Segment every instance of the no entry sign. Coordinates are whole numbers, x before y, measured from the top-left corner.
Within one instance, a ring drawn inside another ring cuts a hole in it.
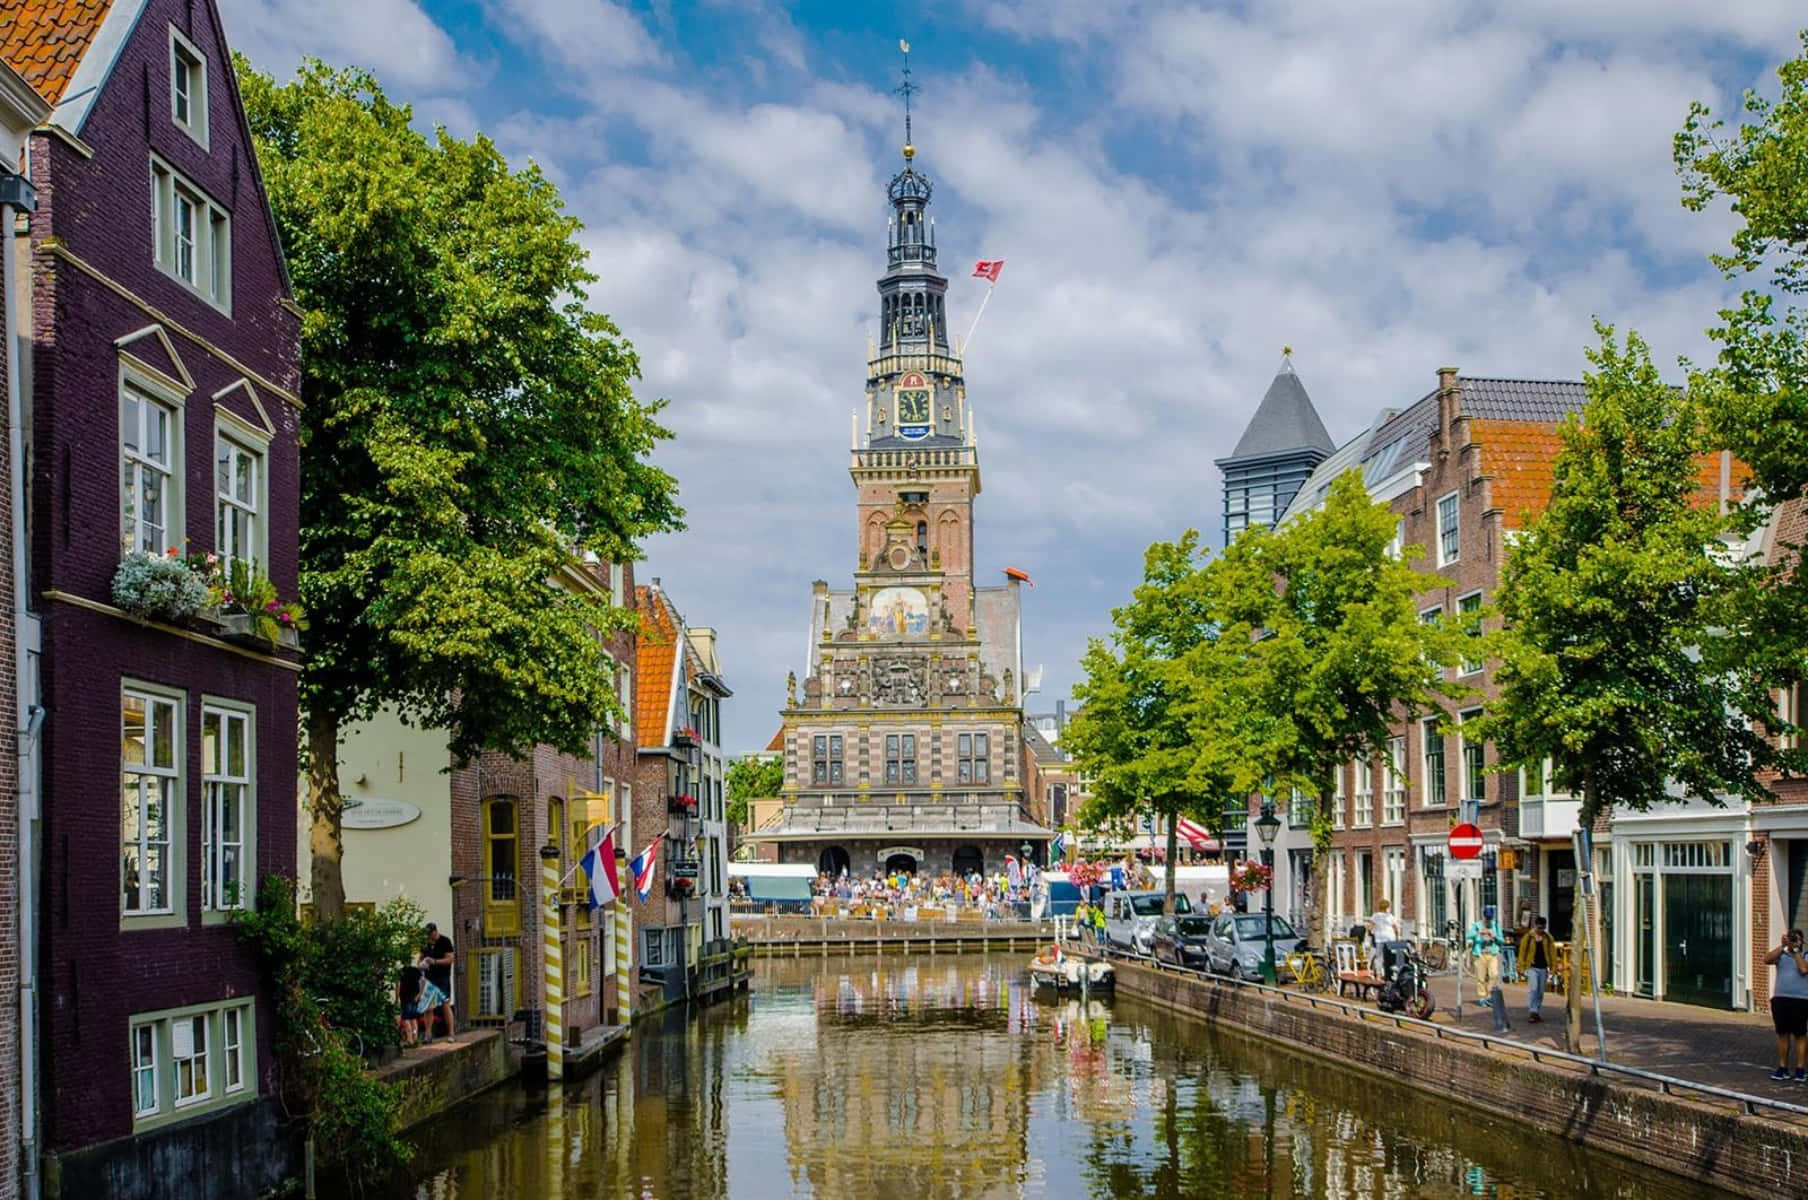
[[[1451,857],[1457,860],[1468,860],[1477,858],[1482,852],[1484,844],[1481,830],[1475,824],[1463,823],[1452,828],[1448,836],[1448,847]]]

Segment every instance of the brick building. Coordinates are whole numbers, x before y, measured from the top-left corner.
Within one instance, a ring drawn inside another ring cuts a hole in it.
[[[285,600],[296,597],[298,498],[298,324],[215,4],[185,0],[6,0],[0,7],[0,56],[57,106],[50,124],[32,135],[31,324],[29,353],[30,577],[42,641],[42,901],[39,912],[38,1089],[47,1191],[74,1196],[168,1194],[168,1164],[207,1150],[207,1169],[181,1172],[185,1196],[254,1194],[277,1182],[289,1161],[272,1091],[271,1013],[255,964],[226,922],[251,899],[260,876],[293,871],[297,661],[293,652],[242,636],[227,618],[167,624],[131,617],[115,603],[112,582],[128,553],[211,552],[255,564]]]
[[[636,899],[633,907],[640,978],[661,988],[670,1000],[721,987],[727,971],[711,965],[729,936],[725,775],[726,759],[721,746],[721,702],[733,695],[721,674],[713,629],[689,625],[658,579],[636,591],[641,620],[635,704],[639,762],[632,823],[634,854],[661,832],[665,835],[655,885],[644,903]]]
[[[857,566],[850,590],[815,582],[810,600],[808,655],[802,679],[790,679],[784,711],[785,810],[781,819],[748,838],[778,845],[780,862],[816,864],[822,871],[996,872],[1009,854],[1042,859],[1050,832],[1036,816],[1022,711],[1021,572],[1007,571],[1004,586],[978,586],[974,508],[981,486],[978,446],[959,357],[950,351],[943,300],[947,282],[937,271],[934,225],[925,218],[933,187],[905,146],[905,164],[888,185],[892,216],[886,273],[878,280],[882,333],[868,369],[864,443],[857,428],[851,454]]]
[[[456,948],[455,1002],[463,1024],[503,1026],[517,1021],[537,1038],[545,1008],[541,850],[549,844],[558,848],[557,869],[564,883],[559,900],[567,1055],[583,1053],[608,1026],[626,1023],[623,1010],[632,1003],[618,972],[618,924],[630,920],[622,902],[592,912],[578,862],[591,845],[618,823],[615,846],[626,847],[636,765],[631,714],[614,728],[596,730],[589,754],[572,756],[542,745],[520,759],[489,753],[451,772],[448,780],[452,935]],[[565,571],[563,586],[605,594],[615,607],[627,606],[633,595],[632,566],[602,564]],[[625,630],[609,635],[603,650],[614,667],[618,693],[631,713],[636,655],[636,634]]]
[[[22,441],[10,436],[0,443],[0,522],[5,548],[0,554],[0,709],[25,736],[0,739],[0,918],[0,996],[21,996],[22,1003],[0,1010],[0,1200],[21,1195],[21,1162],[30,1162],[35,1146],[35,998],[34,939],[20,934],[33,926],[29,908],[35,891],[37,772],[32,745],[37,727],[37,621],[22,590],[24,553]],[[36,205],[35,193],[22,174],[28,133],[51,114],[51,106],[12,68],[0,62],[0,370],[10,430],[22,428],[24,401],[18,359],[11,348],[29,335],[29,298],[12,294],[23,281],[16,267],[18,251],[27,244],[13,236],[16,220],[29,217]]]

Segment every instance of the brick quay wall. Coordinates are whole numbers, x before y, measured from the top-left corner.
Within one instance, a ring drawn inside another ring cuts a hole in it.
[[[1311,1005],[1299,993],[1286,997],[1266,990],[1119,961],[1115,965],[1118,992],[1319,1058],[1337,1067],[1402,1083],[1478,1111],[1720,1188],[1731,1196],[1766,1197],[1801,1194],[1800,1172],[1808,1163],[1808,1124],[1787,1112],[1761,1110],[1752,1116],[1730,1101],[1661,1093],[1656,1085],[1627,1077],[1595,1076],[1579,1065],[1533,1058],[1492,1041],[1493,1048],[1447,1039],[1384,1018],[1361,1019],[1327,1004]]]

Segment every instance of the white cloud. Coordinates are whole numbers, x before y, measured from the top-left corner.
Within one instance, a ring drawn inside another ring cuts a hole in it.
[[[339,66],[361,66],[371,69],[398,98],[421,97],[442,89],[455,92],[480,81],[485,72],[473,58],[460,54],[450,37],[414,0],[244,0],[221,8],[231,45],[247,54],[256,66],[281,78],[291,74],[303,55],[313,55]]]
[[[966,272],[972,259],[1004,256],[1008,264],[966,364],[985,468],[977,541],[982,581],[1010,562],[1042,584],[1027,597],[1026,653],[1050,666],[1044,703],[1067,692],[1086,633],[1100,631],[1139,573],[1143,545],[1193,525],[1216,537],[1220,497],[1212,460],[1229,452],[1287,345],[1334,435],[1341,440],[1429,390],[1446,361],[1477,374],[1577,377],[1594,315],[1643,330],[1660,356],[1707,353],[1702,331],[1726,289],[1704,262],[1726,222],[1680,211],[1668,140],[1695,96],[1725,107],[1758,58],[1775,63],[1796,49],[1790,6],[1653,0],[1404,1],[1356,6],[1293,0],[1215,7],[1063,0],[1032,7],[973,0],[968,9],[990,37],[1020,38],[1042,62],[937,60],[919,44],[918,165],[932,176],[953,328],[963,333],[984,291]],[[847,584],[856,542],[846,457],[849,411],[864,404],[864,357],[883,260],[884,181],[896,167],[897,111],[881,65],[855,73],[770,2],[712,7],[746,33],[740,59],[699,69],[659,6],[644,25],[619,5],[559,0],[495,0],[499,22],[532,58],[509,73],[554,81],[520,104],[447,81],[502,49],[452,45],[428,22],[425,62],[404,82],[420,96],[458,96],[512,157],[542,160],[587,228],[598,307],[612,313],[642,356],[645,394],[667,396],[677,439],[658,456],[681,480],[690,529],[652,542],[642,574],[661,576],[691,621],[720,628],[734,748],[765,744],[787,670],[801,667],[809,580]],[[259,0],[232,32],[331,52],[344,39],[318,22],[271,32],[293,0]]]

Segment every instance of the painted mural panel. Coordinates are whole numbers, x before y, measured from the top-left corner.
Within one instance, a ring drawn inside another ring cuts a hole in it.
[[[868,617],[868,633],[882,636],[921,635],[928,632],[929,612],[927,599],[919,589],[905,587],[889,587],[880,590],[873,596]]]

